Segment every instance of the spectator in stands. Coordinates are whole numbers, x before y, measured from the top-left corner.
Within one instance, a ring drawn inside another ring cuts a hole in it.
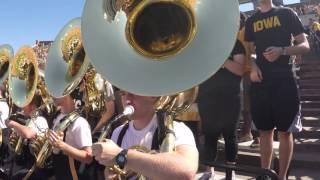
[[[288,8],[274,7],[272,0],[258,0],[260,11],[256,13],[247,20],[246,25],[246,39],[251,45],[251,51],[256,52],[257,58],[256,62],[252,64],[252,70],[250,76],[252,82],[251,91],[251,109],[253,121],[260,134],[260,142],[261,164],[262,168],[270,168],[273,149],[273,135],[275,127],[279,131],[280,149],[279,148],[280,160],[280,168],[278,176],[278,180],[285,180],[293,152],[293,139],[292,132],[297,132],[302,130],[300,119],[300,107],[296,83],[292,71],[292,64],[289,63],[291,55],[297,55],[307,53],[310,48],[304,33],[304,29],[302,24],[295,12]],[[292,34],[298,45],[291,46],[291,38]],[[272,23],[267,25],[263,22],[269,22],[272,18]]]
[[[233,49],[230,55],[226,60],[223,66],[211,77],[199,86],[198,107],[200,116],[202,123],[202,129],[205,139],[204,152],[201,158],[203,162],[212,162],[216,160],[218,139],[222,133],[225,143],[226,162],[230,164],[236,164],[237,152],[238,148],[237,143],[236,130],[238,126],[238,122],[240,109],[240,83],[243,73],[245,57],[245,49],[239,40],[237,40]],[[207,171],[200,179],[208,179],[214,172],[213,168],[208,167]],[[233,180],[235,176],[233,172]]]

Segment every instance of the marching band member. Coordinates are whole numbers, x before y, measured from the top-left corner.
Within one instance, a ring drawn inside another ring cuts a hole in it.
[[[43,136],[45,131],[48,129],[48,124],[46,118],[36,113],[41,104],[42,100],[40,95],[34,95],[32,102],[22,108],[22,112],[15,120],[14,116],[10,116],[6,123],[6,127],[13,129],[18,136],[28,140],[35,140],[39,136]],[[5,161],[10,163],[3,165],[9,170],[6,174],[11,179],[22,179],[26,174],[33,164],[35,159],[31,154],[28,147],[28,142],[27,145],[23,139],[24,143],[22,149],[22,153],[17,155],[14,151],[9,152],[9,156]],[[46,172],[42,171],[36,171],[31,177],[31,179],[42,179],[47,176]],[[20,121],[25,121],[25,124],[25,125],[19,123],[24,123]],[[9,167],[14,167],[9,169]]]
[[[157,116],[155,112],[154,104],[158,97],[150,97],[135,95],[128,92],[125,96],[127,104],[133,106],[135,110],[134,114],[131,117],[132,121],[125,125],[120,126],[113,132],[111,140],[108,139],[104,142],[100,142],[93,145],[92,150],[96,160],[100,163],[108,167],[117,164],[121,169],[126,168],[152,179],[193,179],[197,170],[198,164],[198,153],[193,135],[189,128],[182,123],[174,122],[175,143],[176,151],[163,153],[152,154],[140,152],[129,148],[135,146],[142,146],[150,150],[155,150],[159,149],[158,135],[157,130],[158,129]],[[105,168],[105,178],[107,179],[111,177],[111,173],[109,172],[109,168]]]
[[[65,132],[55,132],[52,130],[49,131],[47,135],[50,143],[54,148],[53,153],[53,162],[55,174],[56,179],[62,179],[69,180],[77,178],[82,179],[89,179],[89,177],[84,177],[86,176],[83,171],[80,167],[80,162],[90,164],[92,160],[91,152],[92,140],[90,127],[86,119],[78,115],[71,125],[67,128]],[[53,130],[66,120],[67,115],[75,111],[74,97],[76,93],[75,91],[69,95],[59,98],[53,98],[56,105],[61,107],[61,114],[56,117],[53,122]]]

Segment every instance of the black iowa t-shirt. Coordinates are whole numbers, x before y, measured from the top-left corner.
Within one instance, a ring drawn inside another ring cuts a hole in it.
[[[289,63],[290,56],[280,56],[276,61],[272,62],[267,61],[263,55],[263,53],[269,46],[283,47],[291,45],[291,38],[304,32],[303,26],[300,20],[294,11],[288,8],[278,7],[276,8],[272,8],[270,11],[263,13],[259,11],[249,18],[246,23],[245,39],[250,42],[254,42],[256,47],[257,59],[257,64],[260,68],[262,72],[263,79],[265,80],[277,78],[285,78],[292,77],[292,73],[291,66]]]
[[[201,84],[200,85],[199,93],[198,97],[205,97],[209,93],[216,93],[217,91],[226,92],[229,94],[233,94],[238,95],[240,90],[240,85],[241,77],[237,75],[234,74],[225,68],[220,68],[216,73],[207,80]],[[242,44],[239,40],[237,40],[231,53],[229,57],[228,58],[229,60],[233,60],[233,56],[239,54],[245,54],[245,50],[243,45]]]

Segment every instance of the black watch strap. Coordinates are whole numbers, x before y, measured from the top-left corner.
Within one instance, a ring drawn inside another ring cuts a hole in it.
[[[116,165],[120,166],[118,167],[122,169],[125,167],[125,166],[127,162],[127,157],[128,149],[123,149],[115,158]]]

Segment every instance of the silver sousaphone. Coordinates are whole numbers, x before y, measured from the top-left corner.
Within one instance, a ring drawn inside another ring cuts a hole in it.
[[[9,84],[9,94],[12,99],[13,103],[19,107],[24,107],[29,104],[32,100],[36,92],[39,74],[38,65],[36,54],[33,49],[29,46],[22,46],[15,55],[10,65],[8,82]]]
[[[10,45],[6,44],[2,45],[0,45],[0,84],[1,84],[7,79],[9,70],[9,65],[12,59],[13,59],[14,53],[13,49]]]
[[[122,89],[139,95],[156,96],[171,95],[188,89],[195,86],[209,78],[219,69],[231,52],[235,42],[239,25],[239,5],[237,0],[88,0],[85,5],[82,18],[82,33],[84,46],[87,54],[98,71],[114,85]]]
[[[45,70],[45,81],[49,92],[52,96],[57,97],[62,97],[69,94],[78,86],[86,72],[89,65],[89,60],[85,54],[83,47],[81,31],[81,22],[80,18],[75,18],[66,24],[63,28],[59,33],[50,48],[48,54],[48,58]]]

